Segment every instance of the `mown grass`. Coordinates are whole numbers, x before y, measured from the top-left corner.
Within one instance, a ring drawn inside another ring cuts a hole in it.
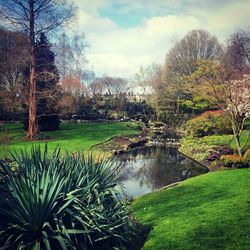
[[[52,152],[56,146],[60,146],[61,150],[64,151],[66,150],[70,152],[82,151],[88,151],[94,145],[106,141],[114,136],[125,135],[134,135],[138,133],[138,130],[135,129],[128,126],[130,122],[119,122],[115,123],[99,123],[77,124],[61,124],[59,131],[45,132],[41,134],[46,134],[52,137],[52,140],[48,141],[49,152]],[[44,144],[44,141],[39,141],[33,142],[25,140],[25,132],[22,124],[7,124],[5,128],[5,135],[8,134],[10,141],[7,147],[9,151],[13,151],[14,149],[18,151],[25,147],[29,147],[33,144]],[[0,158],[4,149],[1,145]]]
[[[152,226],[152,229],[146,242],[143,248],[144,250],[181,249],[250,249],[250,243],[250,169],[240,169],[242,170],[219,171],[192,178],[183,182],[176,187],[164,190],[139,197],[132,203],[133,213],[137,220],[141,223]]]

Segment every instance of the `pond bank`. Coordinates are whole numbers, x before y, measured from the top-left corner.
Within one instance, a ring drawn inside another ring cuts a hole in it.
[[[143,129],[138,135],[124,136],[115,136],[106,141],[92,146],[91,150],[105,151],[115,155],[123,153],[135,148],[143,146],[165,145],[170,146],[179,147],[181,144],[179,140],[178,139],[168,138],[163,139],[162,137],[157,138],[150,133],[147,129]]]
[[[239,169],[241,170],[222,171],[214,172],[199,176],[183,181],[174,187],[151,193],[135,199],[132,204],[133,214],[138,222],[152,227],[148,237],[142,249],[146,250],[177,249],[233,249],[248,249],[250,244],[250,219],[249,221],[250,211],[248,205],[249,199],[250,185],[249,181],[250,175],[250,169]]]

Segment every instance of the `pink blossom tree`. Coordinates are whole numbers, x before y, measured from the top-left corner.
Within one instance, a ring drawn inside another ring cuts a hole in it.
[[[250,118],[250,74],[234,74],[233,77],[229,77],[226,69],[221,66],[218,62],[209,60],[200,60],[198,64],[197,70],[191,75],[189,79],[191,83],[190,87],[192,92],[201,96],[208,101],[214,106],[220,110],[224,111],[225,116],[228,120],[231,125],[235,140],[237,148],[238,154],[242,157],[242,150],[246,145],[249,139],[249,130],[247,137],[245,141],[240,140],[246,119]]]
[[[241,134],[243,129],[245,120],[249,118],[250,118],[250,75],[244,75],[241,79],[229,81],[227,85],[228,87],[228,97],[225,102],[226,106],[225,110],[230,120],[236,143],[239,155],[242,156],[242,150],[245,146],[247,143],[249,139],[249,132],[248,130],[248,135],[245,141],[241,143],[240,136]]]

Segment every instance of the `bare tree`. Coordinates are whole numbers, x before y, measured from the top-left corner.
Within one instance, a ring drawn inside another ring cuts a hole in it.
[[[35,41],[37,36],[42,32],[48,32],[56,28],[61,26],[65,23],[71,19],[75,12],[75,9],[72,4],[65,0],[0,0],[0,15],[3,24],[7,27],[23,32],[28,36],[29,40],[29,61],[30,65],[29,78],[29,113],[28,138],[33,139],[37,132],[38,132],[37,119],[36,115],[37,111],[36,104],[36,72],[35,49]]]
[[[99,82],[100,85],[104,86],[105,90],[108,95],[118,95],[127,91],[128,89],[128,81],[125,79],[117,77],[103,76],[105,77],[96,78],[95,82]]]
[[[86,56],[85,55],[85,51],[88,45],[86,41],[84,33],[80,34],[78,34],[73,36],[73,38],[71,42],[72,53],[73,57],[72,64],[72,69],[75,75],[78,77],[79,81],[83,82],[85,79],[85,69],[87,62]]]
[[[81,82],[88,80],[90,72],[86,68],[87,62],[85,54],[86,49],[88,46],[84,33],[80,34],[74,34],[70,39],[65,33],[61,33],[58,37],[55,47],[56,57],[56,63],[59,70],[59,73],[62,81],[70,75],[72,75],[76,78]]]
[[[58,70],[59,70],[60,78],[63,79],[69,74],[70,70],[70,65],[72,65],[68,62],[71,62],[73,57],[72,50],[70,43],[69,37],[64,32],[57,37],[58,43],[57,41],[54,47],[56,57],[55,57]]]
[[[151,64],[145,67],[140,67],[140,69],[138,73],[136,73],[135,78],[135,83],[142,91],[143,95],[146,95],[150,93],[150,101],[152,106],[154,107],[156,115],[156,119],[159,120],[161,115],[165,110],[165,102],[163,106],[163,101],[162,94],[164,93],[166,85],[165,84],[163,78],[163,69],[162,65],[154,63]]]
[[[61,88],[63,92],[68,93],[74,96],[80,96],[86,93],[87,92],[85,84],[82,83],[76,75],[72,74],[73,75],[67,75],[61,82]]]
[[[90,92],[93,97],[97,96],[98,95],[102,95],[104,91],[105,87],[99,80],[99,79],[92,81],[88,86]]]
[[[227,48],[225,53],[221,60],[224,67],[227,70],[227,74],[231,77],[234,75],[249,73],[250,69],[250,33],[246,31],[242,30],[239,30],[233,34],[230,39],[229,39]]]
[[[166,57],[166,76],[168,80],[177,83],[181,81],[183,77],[188,75],[194,72],[196,68],[196,64],[197,60],[202,59],[217,59],[223,54],[222,48],[218,41],[216,37],[211,35],[209,32],[202,30],[193,30],[188,33],[184,38],[177,42],[174,46],[169,52]]]
[[[27,58],[28,52],[27,40],[25,36],[21,34],[16,32],[11,32],[0,28],[0,105],[4,111],[6,111],[13,115],[22,110],[22,106],[26,100],[26,94],[24,82],[25,82],[24,72],[28,64]]]
[[[135,74],[135,78],[134,80],[136,87],[139,87],[142,93],[146,95],[147,94],[154,91],[156,86],[160,83],[159,82],[157,78],[157,76],[161,75],[162,69],[162,65],[154,63],[151,64],[145,67],[140,67],[139,71]]]

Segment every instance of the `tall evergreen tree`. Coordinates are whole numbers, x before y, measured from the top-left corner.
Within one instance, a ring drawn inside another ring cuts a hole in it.
[[[55,59],[54,53],[51,49],[51,45],[44,33],[41,33],[40,37],[36,43],[35,57],[36,61],[36,68],[37,76],[36,80],[37,84],[37,110],[38,126],[40,131],[50,131],[59,129],[59,118],[58,113],[59,111],[57,107],[60,95],[57,84],[59,79],[58,71],[54,63]]]

